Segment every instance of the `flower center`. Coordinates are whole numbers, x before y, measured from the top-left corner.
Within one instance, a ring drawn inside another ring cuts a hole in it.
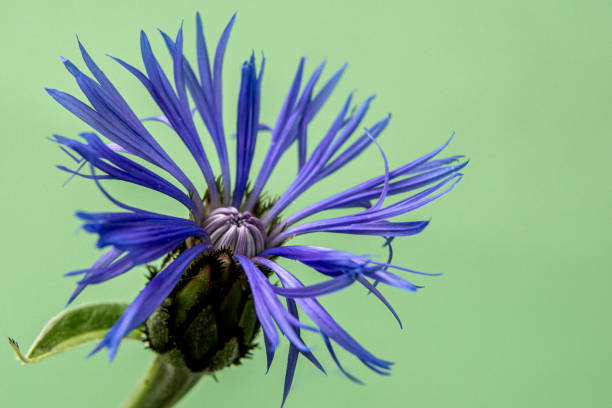
[[[213,245],[217,248],[231,248],[235,253],[239,253],[249,257],[253,257],[265,249],[266,235],[265,228],[258,218],[254,217],[249,211],[241,212],[237,209],[233,207],[224,207],[213,210],[204,220],[203,227],[207,232]]]

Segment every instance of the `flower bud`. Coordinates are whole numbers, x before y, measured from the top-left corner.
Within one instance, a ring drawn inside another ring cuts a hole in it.
[[[240,359],[246,356],[254,346],[253,341],[256,336],[259,326],[255,312],[253,298],[245,275],[239,265],[232,258],[230,249],[219,249],[202,254],[188,267],[175,289],[162,305],[149,318],[145,324],[145,332],[149,347],[157,353],[167,355],[169,361],[178,366],[188,369],[193,372],[213,372],[233,364],[239,364]]]

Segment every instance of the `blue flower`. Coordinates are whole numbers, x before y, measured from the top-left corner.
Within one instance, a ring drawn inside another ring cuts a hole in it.
[[[388,116],[366,128],[362,123],[374,97],[370,97],[352,110],[353,98],[350,94],[327,131],[313,149],[309,149],[309,125],[337,85],[346,67],[342,67],[315,91],[325,64],[321,65],[304,81],[305,61],[303,57],[273,127],[260,122],[261,87],[265,61],[263,57],[258,70],[254,54],[242,65],[236,124],[236,161],[232,181],[226,134],[222,119],[222,71],[224,56],[234,19],[229,22],[219,41],[211,64],[200,19],[197,15],[197,73],[184,56],[182,26],[174,40],[162,33],[173,62],[172,74],[166,74],[155,57],[146,34],[141,32],[141,49],[144,72],[122,60],[112,57],[142,83],[162,112],[141,120],[79,42],[82,57],[92,77],[68,60],[62,59],[90,104],[63,92],[48,88],[49,95],[96,131],[82,133],[79,140],[56,135],[51,139],[78,164],[76,169],[58,165],[64,172],[94,181],[104,195],[123,211],[102,213],[77,212],[86,231],[98,235],[97,246],[107,251],[89,268],[67,274],[81,276],[70,302],[88,285],[101,283],[181,249],[173,261],[152,278],[92,353],[106,347],[112,360],[123,337],[144,322],[170,295],[187,267],[201,255],[219,248],[229,248],[247,278],[264,338],[269,366],[283,334],[290,343],[283,402],[290,389],[299,354],[323,369],[300,335],[301,328],[318,332],[338,367],[352,380],[360,381],[343,369],[333,348],[334,343],[357,357],[363,364],[379,374],[388,374],[392,363],[375,356],[358,343],[317,301],[317,297],[335,292],[357,283],[375,295],[398,317],[378,288],[382,284],[413,292],[420,288],[400,275],[404,272],[421,273],[392,264],[391,242],[395,237],[419,234],[429,221],[391,221],[448,193],[463,177],[459,171],[468,163],[459,156],[436,158],[451,140],[435,150],[392,170],[381,148],[385,172],[288,215],[280,216],[286,208],[311,187],[355,159],[372,144],[380,148],[377,139],[390,121]],[[321,232],[384,237],[390,258],[385,262],[347,252],[316,246],[283,246],[295,236]],[[127,205],[111,196],[101,184],[109,180],[118,180],[152,189],[172,198],[187,208],[186,218],[178,218]],[[151,119],[168,125],[186,146],[201,171],[207,191],[196,188],[201,182],[189,179],[142,123]],[[264,206],[263,191],[280,158],[296,143],[297,147],[297,176],[279,199]],[[307,287],[277,261],[283,258],[299,261],[322,275],[322,282]],[[193,119],[197,113],[212,139],[220,165],[220,177],[215,174]],[[260,132],[270,132],[266,156],[259,171],[252,172],[253,156]],[[314,328],[299,321],[298,307],[308,316]],[[344,209],[349,215],[328,215],[332,209]],[[275,274],[281,286],[271,285],[268,275]],[[391,196],[399,197],[390,205],[386,199]],[[317,214],[319,219],[311,222],[308,218]]]

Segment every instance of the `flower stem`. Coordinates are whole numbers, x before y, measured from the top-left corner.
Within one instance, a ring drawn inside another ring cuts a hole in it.
[[[193,373],[185,369],[177,367],[170,363],[163,356],[157,356],[147,373],[125,403],[122,408],[167,408],[171,407],[187,394],[195,384],[199,381],[203,374]]]

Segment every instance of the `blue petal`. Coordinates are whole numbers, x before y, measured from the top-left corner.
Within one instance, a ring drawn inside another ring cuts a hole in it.
[[[468,164],[468,160],[458,165],[452,166],[445,166],[424,172],[412,177],[409,177],[389,185],[388,195],[395,195],[418,189],[430,185],[435,182],[443,179],[452,174],[460,171]],[[337,200],[335,204],[329,205],[328,209],[355,207],[357,203],[365,200],[369,201],[378,197],[381,193],[382,189],[379,187],[361,192],[344,199]]]
[[[94,349],[89,355],[90,356],[94,354],[106,346],[109,351],[109,360],[113,360],[118,350],[119,344],[124,337],[143,323],[163,302],[169,295],[176,285],[187,266],[201,253],[210,247],[208,244],[199,244],[187,250],[183,253],[169,265],[152,279],[134,300],[126,310],[122,316],[113,326],[104,338]]]
[[[222,118],[215,105],[211,71],[202,26],[200,15],[197,14],[196,23],[197,21],[197,47],[199,71],[201,80],[199,83],[193,70],[187,60],[183,56],[183,69],[185,78],[185,82],[200,115],[215,145],[220,162],[223,186],[224,191],[231,191],[231,184],[228,154],[226,145]],[[176,56],[176,48],[175,43],[168,35],[161,31],[163,37],[169,51],[172,56]],[[229,204],[229,194],[224,194],[224,205]]]
[[[296,288],[274,288],[275,293],[288,298],[293,298],[316,297],[333,293],[341,290],[353,284],[356,278],[351,274],[346,274],[334,278],[324,282],[308,286]]]
[[[309,105],[306,113],[306,117],[308,121],[312,120],[312,119],[318,112],[326,102],[338,83],[347,67],[346,62],[328,81],[321,89],[317,94]]]
[[[222,118],[222,70],[225,53],[230,34],[237,14],[234,14],[225,28],[221,36],[216,49],[213,67],[213,78],[214,100],[214,104],[216,108],[217,117]]]
[[[199,11],[196,15],[196,43],[198,66],[203,93],[204,98],[209,106],[214,106],[214,93],[213,89],[212,76],[208,54],[201,17]],[[232,20],[229,24],[233,24]]]
[[[177,245],[185,239],[192,236],[207,237],[206,231],[192,221],[185,219],[153,213],[90,213],[78,212],[77,216],[86,221],[83,227],[87,232],[99,234],[97,246],[101,248],[110,245],[120,249],[128,251],[137,248],[149,248],[155,245],[166,244],[177,241]]]
[[[322,232],[328,232],[349,234],[362,235],[389,236],[406,236],[418,234],[426,228],[430,221],[402,222],[376,221],[367,223],[344,226],[332,227],[322,227],[317,231]]]
[[[182,53],[182,29],[177,37],[177,42],[175,47],[174,62],[175,81],[178,89],[178,97],[175,92],[154,55],[145,32],[141,31],[141,54],[147,72],[150,85],[147,88],[172,125],[177,134],[182,140],[201,170],[207,183],[209,195],[213,203],[218,203],[218,194],[216,182],[212,169],[203,148],[191,116],[190,110],[184,88],[184,79]],[[140,75],[140,80],[144,83]]]
[[[83,228],[88,232],[98,234],[98,247],[112,246],[112,249],[89,269],[77,272],[85,276],[78,282],[77,288],[71,297],[68,303],[72,302],[76,297],[87,285],[102,283],[126,272],[136,266],[151,262],[172,251],[186,239],[193,236],[206,237],[206,232],[190,220],[146,212],[134,213],[86,213],[80,212],[76,215],[86,221]],[[119,258],[121,254],[125,255]]]
[[[286,246],[284,247],[269,248],[263,251],[259,256],[279,256],[299,261],[323,274],[334,277],[343,276],[349,274],[364,275],[381,282],[404,290],[416,291],[419,287],[406,280],[395,275],[387,271],[388,267],[416,274],[428,276],[437,276],[440,274],[431,274],[417,271],[399,266],[377,261],[350,253],[322,247],[298,246]]]
[[[375,138],[367,128],[366,130],[366,134],[378,148],[384,161],[385,173],[383,186],[378,200],[375,205],[371,208],[366,211],[375,211],[381,208],[386,198],[389,191],[389,177],[390,179],[389,171],[389,167],[387,157],[382,148]]]
[[[284,406],[292,384],[299,355],[302,354],[308,359],[320,370],[325,374],[325,371],[314,355],[310,352],[302,352],[296,348],[293,344],[290,344],[287,361],[283,393],[281,408]],[[297,319],[299,318],[298,311],[295,301],[291,299],[287,299],[287,306],[289,313]],[[299,328],[296,333],[299,335]]]
[[[287,190],[269,211],[262,220],[265,225],[269,225],[274,218],[298,197],[322,178],[318,176],[326,164],[351,136],[360,123],[367,112],[371,101],[373,100],[374,96],[370,97],[364,101],[355,114],[346,119],[345,117],[348,111],[352,98],[351,94],[342,109],[334,121],[327,133],[310,156],[305,164],[300,170],[298,176]]]
[[[389,115],[375,124],[369,129],[370,136],[366,132],[362,135],[347,148],[328,164],[323,168],[317,177],[318,181],[328,176],[344,166],[361,154],[373,141],[371,137],[376,138],[384,131],[390,120],[391,116]]]
[[[352,381],[356,383],[362,385],[366,385],[360,380],[354,376],[344,369],[336,355],[328,336],[324,335],[323,334],[323,338],[326,346],[329,352],[337,366],[344,375]]]
[[[312,101],[308,96],[312,92],[312,88],[319,77],[322,65],[317,69],[304,89],[298,103],[298,95],[304,67],[304,58],[302,58],[295,76],[272,131],[272,140],[259,173],[255,180],[252,191],[244,206],[245,210],[252,210],[264,188],[274,168],[282,156],[293,143],[302,137],[303,127],[300,131],[300,126],[307,126],[314,115],[323,104],[336,85],[345,67],[334,75]],[[305,146],[305,141],[303,141],[302,150]]]
[[[268,225],[280,212],[290,204],[304,191],[309,187],[309,182],[313,176],[317,173],[318,169],[317,164],[320,163],[324,164],[322,156],[326,153],[327,148],[333,139],[343,126],[345,121],[345,117],[350,107],[352,95],[349,95],[343,107],[335,119],[327,133],[324,137],[322,141],[311,155],[308,161],[300,171],[297,177],[270,210],[266,214],[262,220],[264,225]]]
[[[295,298],[297,303],[308,316],[318,327],[322,335],[328,336],[348,351],[356,356],[361,360],[368,363],[367,365],[373,367],[377,367],[384,370],[390,369],[392,363],[384,360],[378,359],[365,349],[357,342],[340,326],[335,321],[325,310],[316,299],[310,298]],[[296,288],[303,287],[302,283],[290,273],[276,263],[261,257],[255,257],[253,260],[271,269],[279,278],[284,287],[289,288]]]
[[[114,179],[130,182],[150,189],[158,191],[171,197],[184,204],[187,208],[195,213],[200,212],[193,200],[175,186],[150,170],[118,153],[102,142],[98,136],[92,133],[84,133],[80,135],[87,143],[83,143],[58,135],[54,135],[53,141],[70,149],[77,153],[91,164]]]
[[[325,231],[333,227],[345,227],[351,225],[365,224],[379,221],[399,216],[415,210],[443,196],[451,191],[461,179],[462,173],[455,173],[441,182],[421,192],[387,207],[374,211],[367,210],[361,213],[316,221],[310,222],[294,227],[288,229],[275,237],[271,241],[271,245],[275,245],[286,240],[290,236],[314,232]]]
[[[83,46],[79,43],[84,60],[101,84],[97,83],[83,73],[68,60],[63,59],[65,66],[75,77],[79,86],[94,106],[95,110],[71,96],[57,90],[47,89],[50,95],[67,109],[114,142],[125,148],[129,152],[138,156],[169,172],[190,191],[195,191],[190,181],[142,125],[118,92],[86,52]]]
[[[369,282],[363,277],[358,277],[357,279],[363,286],[369,290],[369,293],[373,293],[388,309],[393,315],[397,321],[400,327],[403,328],[402,322],[398,315],[390,304],[380,291]]]
[[[439,148],[388,173],[371,179],[358,185],[343,191],[309,206],[288,217],[283,226],[291,225],[313,214],[333,208],[343,208],[351,205],[356,206],[362,206],[364,201],[380,196],[381,192],[378,188],[385,179],[393,180],[416,171],[431,169],[432,167],[428,161],[444,149],[452,139],[452,136],[444,145]],[[390,183],[389,194],[395,194],[406,191],[394,184]],[[435,163],[435,167],[440,167],[456,159],[456,155],[450,160],[439,161]],[[431,183],[436,180],[436,178],[429,180],[425,178],[420,181]],[[451,173],[459,170],[459,168],[451,170]],[[413,186],[417,188],[422,185]],[[337,170],[338,166],[332,170]]]
[[[309,327],[303,325],[286,311],[274,293],[272,287],[263,274],[250,259],[240,254],[234,254],[245,272],[252,291],[257,315],[264,331],[270,342],[272,351],[274,351],[279,343],[278,334],[274,322],[274,320],[284,335],[301,351],[309,351],[295,331],[295,327]]]
[[[250,61],[244,63],[242,70],[242,78],[238,103],[237,126],[236,179],[234,188],[232,205],[237,208],[240,208],[248,180],[254,153],[259,123],[260,87],[261,82],[257,77],[254,56],[252,56]]]

